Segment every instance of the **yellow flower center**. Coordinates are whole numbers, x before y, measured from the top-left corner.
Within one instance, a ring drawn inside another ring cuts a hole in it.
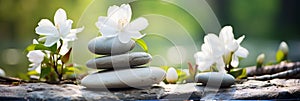
[[[125,18],[121,19],[118,20],[120,21],[118,21],[120,29],[122,29],[128,22],[129,21]]]

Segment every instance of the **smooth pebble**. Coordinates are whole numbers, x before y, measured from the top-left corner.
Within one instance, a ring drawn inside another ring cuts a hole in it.
[[[87,67],[95,69],[119,69],[125,67],[139,66],[142,65],[149,63],[152,59],[151,55],[147,53],[143,52],[133,52],[131,53],[118,55],[110,56],[101,57],[89,60],[86,64]]]
[[[90,52],[101,55],[113,55],[126,53],[133,49],[135,46],[135,42],[131,40],[127,43],[121,43],[118,38],[119,37],[96,37],[90,41],[88,45],[88,50],[89,48]]]
[[[203,83],[203,84],[208,86],[211,87],[229,87],[234,84],[235,79],[234,78],[232,75],[224,73],[216,72],[207,72],[203,73],[200,73],[195,77],[195,81],[198,83]]]
[[[147,67],[145,68],[126,69],[122,70],[114,71],[109,71],[100,73],[96,73],[88,75],[81,80],[81,85],[82,85],[88,88],[113,88],[126,88],[133,87],[131,88],[147,87],[153,85],[151,84],[156,84],[160,82],[165,78],[165,74],[166,74],[164,70],[160,68],[156,67]]]

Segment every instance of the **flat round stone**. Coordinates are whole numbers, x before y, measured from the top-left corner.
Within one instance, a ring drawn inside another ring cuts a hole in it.
[[[135,42],[131,40],[127,43],[121,43],[118,38],[119,37],[96,37],[90,41],[88,45],[88,49],[93,53],[103,55],[111,55],[122,54],[128,52],[134,48],[135,46]]]
[[[195,81],[198,83],[202,83],[207,86],[210,87],[229,87],[234,84],[235,79],[234,78],[232,75],[224,73],[216,72],[206,72],[204,73],[200,73],[195,77]]]
[[[89,60],[86,64],[87,67],[95,69],[118,69],[126,67],[138,66],[143,65],[149,63],[152,59],[151,55],[147,53],[143,52],[131,52],[133,53],[128,53],[119,55],[107,56],[97,58]]]
[[[91,74],[84,77],[81,81],[81,85],[82,85],[88,88],[126,88],[133,87],[131,88],[147,87],[153,85],[151,84],[156,84],[160,82],[165,78],[165,74],[166,74],[164,70],[160,68],[156,67],[148,67],[144,68],[126,69],[121,70],[104,72]]]

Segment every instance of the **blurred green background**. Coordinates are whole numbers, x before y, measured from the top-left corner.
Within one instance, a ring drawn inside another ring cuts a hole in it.
[[[255,65],[256,56],[262,53],[266,53],[267,61],[275,61],[275,53],[281,41],[285,41],[289,44],[290,50],[289,59],[293,61],[300,61],[300,34],[298,30],[300,22],[300,13],[299,0],[206,0],[185,0],[127,0],[0,0],[0,68],[4,69],[9,76],[17,76],[21,73],[26,73],[29,64],[24,50],[27,45],[31,44],[33,39],[38,37],[34,30],[40,20],[45,18],[53,21],[53,17],[55,12],[58,8],[62,8],[66,10],[68,18],[74,20],[73,28],[85,26],[85,30],[77,35],[79,39],[73,44],[74,49],[73,54],[73,62],[83,66],[87,60],[96,57],[87,50],[87,42],[100,34],[95,24],[97,20],[98,16],[106,16],[106,12],[109,6],[114,5],[119,5],[123,3],[130,3],[133,13],[133,19],[141,16],[147,18],[150,24],[143,32],[149,34],[143,39],[148,43],[149,53],[153,56],[153,60],[150,65],[158,66],[165,65],[187,68],[187,62],[194,62],[193,54],[199,50],[205,34],[210,32],[218,34],[221,26],[230,25],[234,27],[235,39],[245,34],[246,38],[241,45],[250,51],[249,57],[241,61],[240,67]],[[137,45],[134,51],[142,51]]]

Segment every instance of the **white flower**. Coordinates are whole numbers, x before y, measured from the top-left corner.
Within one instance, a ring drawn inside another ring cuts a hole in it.
[[[204,37],[204,44],[202,44],[201,49],[201,51],[196,53],[194,56],[196,60],[196,64],[198,65],[198,69],[201,71],[209,70],[212,65],[215,64],[219,72],[226,72],[224,66],[225,68],[225,65],[222,56],[224,54],[225,46],[224,48],[223,44],[215,34],[209,34]]]
[[[28,65],[32,67],[28,69],[29,71],[34,70],[36,70],[39,74],[40,72],[41,64],[44,59],[45,54],[40,50],[32,50],[34,51],[30,51],[27,55],[28,59],[32,64]]]
[[[243,40],[245,36],[244,35],[237,39],[238,40],[234,39],[233,28],[230,26],[226,26],[222,28],[219,35],[219,39],[223,42],[225,48],[225,52],[223,56],[225,64],[227,65],[231,64],[231,66],[236,67],[238,66],[239,62],[238,57],[246,58],[247,57],[249,53],[248,50],[241,46],[240,45],[240,44]]]
[[[38,23],[38,27],[36,27],[35,32],[40,35],[44,35],[46,39],[45,43],[44,45],[48,47],[52,46],[53,45],[59,41],[61,39],[64,41],[75,41],[73,40],[77,39],[76,34],[77,33],[81,32],[84,28],[83,27],[81,28],[75,29],[71,29],[73,21],[69,19],[67,21],[67,16],[65,11],[62,9],[58,9],[55,14],[54,17],[54,24],[56,25],[53,25],[53,23],[47,19],[43,19]]]
[[[107,13],[107,17],[103,16],[101,16],[98,18],[98,22],[96,22],[96,26],[101,30],[99,30],[102,34],[102,36],[107,37],[119,36],[118,37],[118,39],[123,43],[127,43],[129,42],[131,38],[138,38],[136,39],[143,37],[143,35],[139,32],[144,29],[148,26],[148,22],[145,18],[141,17],[134,20],[135,21],[130,22],[131,20],[132,13],[131,8],[129,4],[122,4],[120,7],[115,5],[114,6],[110,6]]]
[[[176,82],[178,79],[178,75],[176,71],[177,70],[172,67],[171,67],[169,68],[168,69],[166,74],[166,78],[167,82],[172,83],[176,83]]]

